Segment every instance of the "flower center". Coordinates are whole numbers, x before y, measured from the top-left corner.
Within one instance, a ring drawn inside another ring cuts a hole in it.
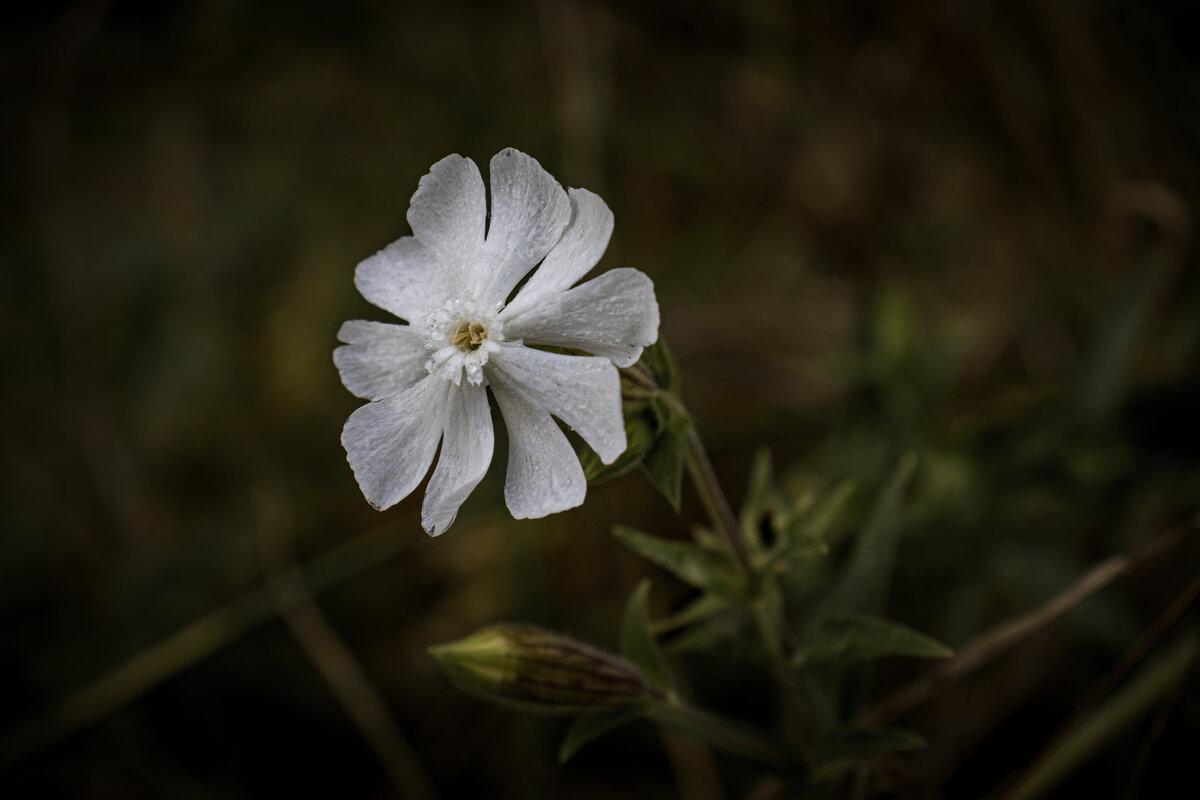
[[[481,346],[488,337],[487,329],[483,324],[463,318],[458,323],[450,337],[450,343],[465,352],[474,352]]]
[[[486,383],[483,368],[487,363],[491,353],[497,352],[504,341],[503,325],[496,317],[496,312],[478,308],[476,304],[464,302],[453,297],[440,309],[430,310],[421,324],[428,355],[425,365],[427,371],[459,386],[464,377],[470,384],[479,385]]]

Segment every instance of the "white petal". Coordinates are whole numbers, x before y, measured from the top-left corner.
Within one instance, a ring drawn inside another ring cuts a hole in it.
[[[342,442],[359,485],[368,501],[378,509],[388,508],[406,497],[419,483],[429,469],[444,428],[446,400],[451,384],[428,374],[424,379],[399,394],[364,405],[351,414],[343,429]]]
[[[508,307],[501,314],[506,338],[523,339],[525,343],[574,348],[607,358],[621,368],[636,362],[645,346],[652,344],[658,338],[659,312],[652,281],[642,272],[629,268],[619,268],[607,272],[592,280],[560,294],[542,298],[537,305],[510,316]]]
[[[449,393],[444,437],[438,462],[427,487],[422,510],[422,525],[429,535],[437,535],[448,529],[453,522],[462,503],[486,474],[493,455],[494,435],[485,386],[465,383]]]
[[[569,192],[572,211],[571,219],[561,238],[507,308],[515,314],[536,306],[542,299],[557,295],[570,287],[598,263],[608,245],[614,227],[613,214],[601,198],[588,190],[572,188]]]
[[[353,394],[366,399],[375,400],[396,394],[407,389],[429,373],[424,367],[428,354],[420,335],[410,326],[355,320],[344,323],[338,333],[338,339],[346,344],[334,350],[334,359],[344,384]]]
[[[431,167],[430,172],[421,178],[418,188],[411,199],[407,217],[415,236],[446,272],[454,287],[461,287],[477,261],[483,246],[487,214],[486,192],[479,170],[473,161],[456,154],[442,159]]]
[[[485,258],[479,262],[474,278],[478,297],[488,306],[503,302],[516,285],[558,242],[570,218],[570,202],[562,187],[530,156],[508,147],[493,157],[490,164],[491,198],[491,218],[485,245]]]
[[[515,519],[538,518],[581,505],[586,495],[586,480],[581,465],[566,436],[558,427],[549,414],[526,398],[519,389],[493,382],[492,389],[505,421],[509,436],[508,466],[504,493],[507,506]]]
[[[444,302],[450,285],[446,270],[438,263],[433,254],[414,237],[403,237],[358,264],[355,273],[355,284],[364,298],[375,305],[413,323],[419,322],[430,308],[437,308]]]
[[[578,433],[596,452],[604,463],[610,463],[623,453],[627,445],[622,413],[618,371],[607,358],[563,355],[536,350],[513,343],[504,343],[491,355],[485,371],[494,391],[497,386],[519,393],[539,408],[559,418]]]

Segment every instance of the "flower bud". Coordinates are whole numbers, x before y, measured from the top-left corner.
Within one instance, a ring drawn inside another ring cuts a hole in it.
[[[482,629],[459,641],[429,648],[449,677],[462,689],[477,696],[530,711],[567,712],[632,705],[649,698],[652,690],[634,665],[624,659],[562,636],[529,626],[510,624],[500,624]]]

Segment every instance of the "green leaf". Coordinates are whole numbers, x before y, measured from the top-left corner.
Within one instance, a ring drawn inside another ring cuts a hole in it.
[[[1137,353],[1137,345],[1146,323],[1151,317],[1152,304],[1164,271],[1161,259],[1148,258],[1138,269],[1133,270],[1119,290],[1108,303],[1094,332],[1077,379],[1076,401],[1085,418],[1092,422],[1099,422],[1114,409],[1121,398],[1127,373]]]
[[[877,499],[870,518],[859,537],[842,577],[822,602],[826,610],[878,613],[882,607],[891,578],[901,530],[901,518],[904,492],[915,470],[917,457],[910,453],[901,458]]]
[[[720,653],[724,656],[751,660],[761,658],[761,648],[753,647],[745,633],[751,627],[752,619],[745,607],[729,606],[721,610],[706,616],[680,633],[667,640],[664,645],[667,650],[678,653],[687,652]]]
[[[656,489],[665,497],[675,510],[679,511],[684,461],[691,420],[686,414],[673,406],[662,403],[659,407],[666,419],[665,427],[658,438],[645,454],[642,464]]]
[[[928,743],[916,733],[897,729],[844,729],[827,733],[815,742],[810,752],[810,760],[814,767],[826,767],[841,761],[860,759],[883,754],[924,748]]]
[[[905,626],[877,618],[855,614],[839,614],[830,616],[818,622],[815,632],[801,647],[793,658],[792,669],[799,672],[834,669],[887,656],[904,656],[934,658],[945,658],[953,655],[953,651],[936,640]]]
[[[568,730],[559,748],[558,757],[559,764],[564,764],[576,753],[585,746],[602,735],[622,725],[639,718],[645,713],[645,707],[637,706],[636,707],[591,713],[579,717]]]
[[[756,454],[751,470],[746,495],[739,517],[739,522],[747,538],[760,549],[764,544],[760,529],[764,516],[774,529],[777,525],[779,513],[786,508],[786,504],[781,496],[775,483],[770,453],[767,448],[760,448]]]
[[[772,460],[769,448],[762,447],[756,452],[749,476],[746,497],[742,511],[761,509],[779,504],[779,495],[774,478]]]
[[[627,442],[626,450],[611,464],[604,464],[592,448],[583,443],[580,448],[579,456],[588,484],[600,483],[620,475],[637,466],[658,438],[659,421],[652,405],[643,403],[633,409],[627,409],[625,413],[625,427]]]
[[[675,704],[662,704],[650,708],[648,716],[654,720],[707,743],[726,754],[746,763],[769,768],[773,772],[801,777],[806,773],[806,765],[783,748],[772,738],[760,730],[736,721],[693,708]]]
[[[828,540],[829,533],[840,520],[854,489],[854,484],[846,479],[830,489],[821,491],[820,486],[808,487],[797,491],[798,496],[788,503],[781,495],[771,499],[770,491],[760,487],[769,462],[765,467],[756,462],[746,507],[772,508],[770,521],[776,538],[761,566],[764,576],[777,576],[789,570],[794,560],[827,556],[830,550]],[[750,523],[744,508],[742,525],[750,535]],[[754,529],[753,534],[761,540],[760,531]]]
[[[657,386],[677,398],[680,393],[679,371],[664,338],[660,336],[657,342],[644,350],[640,360],[649,370]]]
[[[855,491],[855,486],[852,481],[846,480],[839,483],[831,490],[827,492],[820,502],[808,515],[788,526],[784,533],[785,547],[800,553],[805,553],[814,549],[821,554],[827,552],[827,542],[830,532],[842,516],[848,501]]]
[[[705,592],[677,612],[654,622],[653,629],[655,635],[660,637],[667,634],[695,624],[729,608],[729,601],[714,594]]]
[[[684,462],[691,419],[678,400],[680,391],[678,371],[664,340],[660,338],[657,343],[645,349],[638,363],[622,371],[623,395],[627,401],[640,402],[647,416],[645,421],[654,423],[654,437],[640,456],[640,462],[656,488],[678,512],[679,508]],[[638,430],[636,435],[644,437],[646,430]]]
[[[622,633],[622,653],[638,668],[649,683],[659,691],[666,692],[671,689],[671,680],[665,662],[654,637],[648,611],[648,596],[650,585],[649,580],[643,580],[633,592],[628,603],[624,619]]]
[[[646,534],[629,527],[619,525],[613,527],[613,534],[620,542],[647,559],[671,572],[684,581],[699,588],[706,589],[725,597],[735,598],[744,594],[744,583],[740,569],[727,551],[709,546],[668,540]]]

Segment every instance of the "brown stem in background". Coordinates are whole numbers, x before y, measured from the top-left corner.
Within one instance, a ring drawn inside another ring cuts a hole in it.
[[[276,589],[276,583],[286,579],[281,577],[270,580],[206,614],[139,652],[42,712],[0,735],[0,770],[28,758],[101,721],[164,682],[193,667],[280,616],[278,612],[281,600],[289,610],[300,599],[292,592]],[[413,539],[395,536],[392,524],[386,524],[350,539],[310,559],[301,567],[310,596],[344,585],[386,563],[412,546]]]
[[[281,490],[260,485],[253,496],[258,525],[261,566],[266,583],[281,618],[297,642],[326,681],[350,718],[385,769],[400,797],[416,800],[434,800],[436,793],[418,758],[387,709],[387,704],[349,648],[312,598],[295,557],[290,504]]]
[[[1129,649],[1118,663],[1091,689],[1049,739],[1047,745],[1039,751],[1043,754],[1031,763],[1024,773],[1032,773],[1042,766],[1048,754],[1057,752],[1065,739],[1080,726],[1150,652],[1188,609],[1200,598],[1200,575],[1198,575],[1153,623],[1148,631]]]
[[[1200,524],[1198,519],[1184,529],[1164,533],[1131,553],[1111,557],[1095,566],[1069,587],[1035,610],[1000,625],[977,637],[959,649],[956,656],[915,681],[885,697],[865,713],[864,718],[872,724],[884,724],[910,711],[924,702],[941,689],[987,664],[1083,601],[1145,561],[1171,549],[1187,540]]]

